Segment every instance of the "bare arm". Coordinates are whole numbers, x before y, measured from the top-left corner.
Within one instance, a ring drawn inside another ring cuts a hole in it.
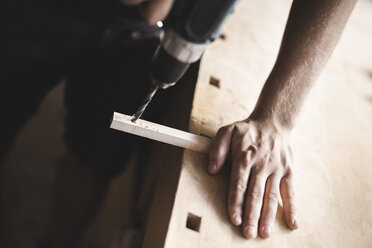
[[[293,3],[277,60],[273,69],[262,91],[254,112],[255,118],[265,117],[269,118],[273,118],[277,125],[291,129],[294,124],[294,119],[298,114],[304,100],[310,90],[327,62],[339,39],[350,14],[355,4],[356,0],[318,0],[314,1],[296,0]]]
[[[221,128],[212,143],[210,154],[209,171],[213,174],[218,172],[224,164],[227,154],[231,149],[232,155],[232,169],[229,189],[228,204],[228,213],[233,224],[242,226],[243,235],[248,238],[254,238],[258,233],[265,238],[270,236],[272,227],[275,217],[279,198],[282,197],[285,216],[288,227],[292,229],[298,228],[294,198],[291,148],[288,139],[297,117],[308,93],[324,67],[334,49],[351,12],[357,0],[294,0],[279,53],[274,67],[263,88],[253,113],[246,119]]]

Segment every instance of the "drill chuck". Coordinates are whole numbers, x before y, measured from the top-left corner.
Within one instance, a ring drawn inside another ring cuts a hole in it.
[[[221,26],[226,17],[232,10],[236,0],[196,0],[194,1],[176,0],[172,11],[168,21],[166,21],[164,35],[161,43],[155,53],[150,68],[150,78],[152,83],[162,88],[166,88],[176,83],[183,75],[191,63],[195,62],[200,59],[207,46],[217,37]]]
[[[198,61],[208,45],[209,42],[203,43],[198,43],[187,41],[170,29],[165,31],[161,44],[157,49],[154,55],[150,68],[150,79],[152,83],[164,89],[175,84],[180,79],[191,63]]]
[[[167,52],[175,58],[180,61],[186,63],[191,63],[195,62],[200,59],[200,58],[207,46],[209,42],[201,43],[197,43],[186,40],[172,30],[166,30],[163,41],[162,46],[166,52]]]

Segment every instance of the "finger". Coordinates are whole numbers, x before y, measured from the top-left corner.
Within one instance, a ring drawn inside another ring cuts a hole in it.
[[[286,222],[289,228],[293,230],[298,229],[298,222],[296,218],[296,213],[294,189],[291,175],[289,174],[281,179],[280,186],[280,191],[283,203],[284,214],[285,216]]]
[[[280,182],[281,177],[277,174],[272,174],[268,179],[266,183],[263,206],[262,212],[260,220],[260,226],[259,230],[261,237],[266,238],[270,236],[271,234],[272,227],[274,222],[280,197],[280,192],[279,188]]]
[[[232,135],[234,126],[232,125],[228,125],[230,126],[226,126],[219,129],[215,137],[212,141],[209,151],[209,164],[208,169],[210,173],[215,174],[221,169],[225,162],[228,152],[229,154],[230,148],[231,139]]]
[[[173,4],[174,0],[150,0],[143,5],[141,6],[140,11],[141,15],[147,23],[151,25],[155,25],[158,21],[161,21],[165,19],[169,12]]]
[[[263,198],[265,185],[267,176],[262,173],[260,174],[251,175],[251,178],[249,182],[244,216],[243,231],[244,236],[248,238],[255,238],[257,235],[257,228],[260,215],[263,202]]]
[[[131,5],[137,5],[147,0],[120,0],[120,1],[122,4],[130,6]]]
[[[232,168],[231,172],[230,185],[228,199],[228,209],[230,218],[233,224],[238,225],[242,224],[242,211],[244,202],[244,198],[248,182],[250,170],[251,150],[245,152],[241,152],[239,155],[232,158]]]

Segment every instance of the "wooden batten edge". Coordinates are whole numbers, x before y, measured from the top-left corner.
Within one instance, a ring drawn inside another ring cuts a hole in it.
[[[184,148],[190,150],[205,153],[207,153],[210,145],[211,139],[180,130],[169,127],[151,122],[139,119],[134,124],[131,120],[131,116],[126,115],[116,112],[114,112],[110,128],[129,133],[161,142]]]

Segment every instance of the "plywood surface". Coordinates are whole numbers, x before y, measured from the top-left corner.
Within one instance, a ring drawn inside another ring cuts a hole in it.
[[[164,242],[164,247],[198,247],[202,248],[217,247],[372,247],[372,56],[372,1],[359,1],[335,53],[308,99],[307,104],[292,136],[295,155],[295,182],[300,230],[292,232],[285,227],[281,206],[279,210],[271,239],[264,240],[260,238],[248,241],[241,236],[240,230],[229,223],[226,211],[226,193],[228,174],[226,168],[219,176],[211,176],[206,172],[207,156],[191,151],[184,151],[181,169],[174,196],[174,203]],[[197,134],[202,133],[213,136],[218,127],[247,117],[253,108],[261,88],[274,62],[291,1],[240,1],[223,29],[226,39],[216,41],[207,51],[202,61],[194,97],[190,126],[190,131]],[[200,216],[201,220],[199,232],[186,228],[187,217],[189,213]],[[211,76],[220,80],[220,89],[209,83]],[[151,235],[148,230],[144,247],[150,247]]]

